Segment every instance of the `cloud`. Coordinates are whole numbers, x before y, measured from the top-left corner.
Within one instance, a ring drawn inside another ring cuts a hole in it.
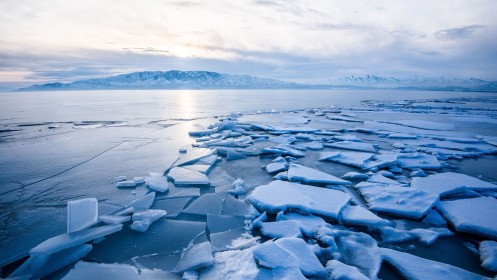
[[[468,26],[467,26],[456,28],[447,29],[438,31],[435,33],[435,37],[445,40],[453,40],[469,38],[469,37],[473,36],[476,31],[484,27],[483,25],[470,25]]]

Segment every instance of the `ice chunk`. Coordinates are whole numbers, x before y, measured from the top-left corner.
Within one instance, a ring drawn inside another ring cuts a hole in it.
[[[225,215],[211,214],[207,214],[207,227],[210,233],[214,233],[226,231],[232,229],[243,228],[245,224],[245,220],[244,216]]]
[[[423,222],[429,224],[437,226],[446,226],[447,224],[445,220],[440,214],[437,210],[433,209],[433,210],[429,212],[425,218],[424,217]]]
[[[278,161],[267,164],[265,168],[267,172],[271,174],[274,173],[283,171],[287,169],[288,167],[287,161],[283,159],[283,161]]]
[[[92,228],[82,230],[75,232],[68,233],[57,236],[51,238],[46,240],[30,250],[30,254],[51,254],[67,248],[69,248],[98,238],[104,236],[108,235],[121,230],[123,225],[119,224],[120,225],[108,225]]]
[[[230,161],[234,160],[245,159],[246,157],[246,156],[236,151],[232,150],[228,150],[227,153],[227,160]]]
[[[336,260],[331,260],[326,263],[326,268],[328,271],[330,275],[330,279],[334,279],[341,280],[339,279],[348,280],[368,280],[369,278],[362,274],[357,267],[347,265]]]
[[[221,214],[223,203],[227,193],[208,193],[201,196],[187,207],[187,208],[182,211],[183,213],[199,215],[207,215],[208,213],[215,214]]]
[[[253,256],[258,262],[260,266],[272,269],[277,268],[283,268],[298,267],[300,262],[298,258],[294,255],[271,241],[268,241],[259,245],[253,249]]]
[[[280,213],[276,216],[278,221],[289,220],[297,222],[298,226],[302,233],[308,237],[313,237],[315,232],[318,228],[322,226],[327,225],[326,221],[320,217],[312,215],[301,215],[297,213],[288,213],[284,214]]]
[[[304,240],[299,238],[283,238],[276,241],[275,240],[275,244],[288,251],[299,259],[300,265],[300,269],[303,275],[307,277],[315,277],[323,279],[327,277],[327,273],[310,247],[306,244]]]
[[[393,152],[382,152],[378,154],[377,154],[371,159],[365,162],[365,166],[363,169],[367,170],[383,168],[395,165],[397,162],[397,154]]]
[[[431,175],[427,177],[421,178],[413,178],[410,186],[429,192],[437,193],[443,196],[463,191],[465,188],[476,191],[497,191],[497,185],[489,183],[473,177],[464,174],[452,172],[447,172],[445,173],[440,173]]]
[[[298,223],[296,221],[288,220],[281,220],[283,221],[271,222],[265,222],[261,223],[261,234],[267,237],[272,238],[295,237],[302,237],[301,231],[300,231]]]
[[[84,198],[79,200],[67,201],[67,232],[69,233],[85,229],[90,227],[98,222],[98,202],[96,198]]]
[[[204,242],[199,244],[193,245],[185,250],[183,254],[180,261],[177,265],[172,272],[177,273],[181,273],[185,271],[192,270],[196,270],[203,267],[211,266],[214,262],[212,254],[211,246],[209,242]]]
[[[451,201],[443,201],[438,204],[437,207],[440,211],[443,217],[458,231],[475,234],[495,240],[497,240],[497,225],[494,214],[497,213],[497,200],[489,197],[477,197],[479,198],[474,198]]]
[[[192,170],[200,172],[205,174],[209,173],[212,167],[212,165],[202,164],[196,164],[194,165],[189,165],[183,166],[183,168]]]
[[[144,177],[134,177],[133,180],[136,184],[141,184],[145,183],[145,181]]]
[[[415,170],[410,173],[410,177],[425,177],[427,176],[425,172],[421,169],[416,169],[418,170]],[[418,187],[419,189],[419,186]]]
[[[127,176],[123,175],[120,176],[116,177],[115,178],[115,182],[125,181],[127,180]]]
[[[414,135],[402,133],[392,133],[387,136],[387,138],[396,139],[417,139],[418,137]]]
[[[315,141],[314,141],[304,144],[307,149],[312,150],[322,150],[324,148],[323,143]]]
[[[184,208],[192,198],[193,197],[174,197],[172,198],[166,197],[163,199],[155,200],[153,208],[155,209],[159,209],[166,210],[167,212],[166,217],[176,217]]]
[[[380,174],[373,174],[367,181],[367,182],[380,183],[384,184],[402,186],[406,186],[394,180],[388,178]]]
[[[455,234],[446,228],[427,228],[429,229],[418,228],[410,230],[397,229],[390,227],[381,227],[380,230],[383,242],[388,243],[396,243],[410,241],[419,241],[426,245],[431,245],[440,237],[452,236]]]
[[[136,181],[132,180],[127,180],[123,181],[120,181],[116,182],[116,187],[121,188],[132,188],[137,186],[139,184]]]
[[[256,280],[259,272],[252,253],[252,248],[241,250],[236,250],[220,252],[214,254],[214,263],[211,267],[203,269],[200,273],[200,280],[221,279],[244,280]]]
[[[121,224],[130,220],[131,218],[131,216],[113,215],[103,215],[99,217],[99,219],[100,221],[108,224]]]
[[[289,181],[296,182],[300,182],[308,184],[337,184],[341,185],[346,184],[351,184],[350,182],[339,178],[321,171],[304,166],[296,164],[291,164],[288,171],[287,176]]]
[[[369,209],[380,212],[402,217],[417,219],[421,219],[434,205],[438,200],[438,195],[431,193],[419,190],[415,188],[402,187],[395,185],[391,185],[378,183],[362,182],[355,186],[367,202]]]
[[[230,229],[225,231],[213,233],[210,234],[210,239],[213,251],[215,252],[229,250],[231,249],[231,246],[234,241],[239,239],[243,237],[243,236],[247,234],[247,231],[242,227],[240,228]]]
[[[154,209],[148,209],[150,210],[146,210],[135,212],[132,217],[133,222],[130,227],[133,230],[141,232],[145,232],[153,222],[157,221],[160,218],[166,215],[168,213],[164,210]]]
[[[423,154],[416,153],[414,154],[399,154],[398,156],[397,163],[399,167],[407,169],[417,169],[434,170],[438,170],[442,167],[441,165],[435,156]]]
[[[249,206],[246,202],[239,200],[228,194],[225,198],[223,204],[221,214],[226,215],[248,215],[250,211],[250,207]]]
[[[51,255],[39,254],[33,255],[28,259],[9,276],[9,279],[16,277],[29,275],[31,279],[38,279],[46,276],[78,260],[88,254],[92,250],[92,246],[87,244],[83,244],[65,249]]]
[[[379,217],[373,213],[361,206],[356,206],[348,205],[342,210],[341,214],[341,218],[342,222],[346,225],[357,226],[365,226],[373,228],[380,226],[389,225],[392,223],[385,219]]]
[[[148,187],[155,191],[161,192],[165,192],[169,190],[169,184],[170,184],[164,176],[159,176],[150,176],[145,178],[145,180],[147,184]]]
[[[392,148],[393,147],[397,149],[405,149],[406,147],[406,145],[402,143],[398,142],[396,142],[392,144]]]
[[[325,161],[323,160],[335,162],[363,169],[366,165],[365,166],[365,162],[373,158],[374,154],[369,153],[355,152],[322,152],[320,157],[320,161]]]
[[[345,174],[340,178],[349,179],[361,180],[365,180],[369,179],[369,175],[361,173],[355,172],[349,172]]]
[[[377,152],[373,145],[372,145],[368,143],[358,142],[346,141],[342,141],[340,142],[328,143],[324,143],[324,146],[334,148],[349,150],[353,150],[367,152],[375,153]]]
[[[336,219],[340,211],[350,200],[350,196],[340,191],[281,181],[271,181],[268,185],[258,186],[247,199],[251,203],[260,211],[267,211],[271,213],[275,213],[289,209],[296,209],[305,213],[312,213]]]
[[[66,280],[95,279],[113,279],[132,280],[136,280],[140,279],[138,270],[134,267],[129,265],[123,264],[112,264],[92,263],[80,261],[76,264],[74,268],[69,271],[62,279]]]
[[[183,154],[172,166],[173,167],[179,166],[188,165],[195,162],[200,160],[204,160],[215,153],[216,153],[216,149],[202,148],[196,148],[198,149],[189,150],[187,154]]]
[[[131,203],[126,206],[126,208],[132,207],[135,210],[146,210],[150,208],[154,202],[155,198],[155,192],[151,192],[146,195],[142,197],[132,201]]]
[[[409,254],[385,248],[381,248],[381,253],[384,260],[393,266],[407,279],[419,280],[430,279],[438,279],[471,280],[475,279],[476,280],[491,279],[462,269],[451,265],[425,259]]]
[[[247,190],[244,184],[246,183],[240,178],[237,178],[232,184],[233,190],[230,192],[236,195],[246,194]]]
[[[481,266],[486,269],[493,272],[497,272],[497,242],[493,241],[482,241],[480,244],[479,248],[480,258],[482,262]]]
[[[209,182],[209,178],[204,174],[200,172],[180,167],[174,167],[168,172],[167,176],[173,180],[175,185],[207,185],[211,182]]]

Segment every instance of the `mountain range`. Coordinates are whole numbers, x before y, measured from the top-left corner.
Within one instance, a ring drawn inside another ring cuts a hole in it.
[[[478,79],[472,79],[416,77],[400,78],[370,75],[360,76],[352,76],[330,80],[328,84],[304,84],[257,77],[246,75],[235,75],[204,71],[184,71],[173,70],[169,71],[150,71],[136,72],[101,78],[83,80],[67,83],[59,82],[33,85],[25,88],[18,89],[17,91],[44,91],[67,90],[96,90],[119,89],[397,89],[430,90],[475,91],[484,91],[497,92],[497,82]]]

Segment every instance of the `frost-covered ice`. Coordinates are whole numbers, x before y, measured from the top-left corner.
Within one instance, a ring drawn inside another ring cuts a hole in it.
[[[370,153],[356,152],[322,152],[320,159],[322,161],[330,161],[344,164],[363,169],[366,167],[366,162],[373,158],[374,154]]]
[[[446,228],[426,228],[428,229],[421,228],[411,229],[413,230],[398,229],[391,227],[386,226],[378,229],[381,233],[382,241],[385,243],[397,243],[409,241],[418,241],[426,245],[430,245],[434,243],[438,238],[443,237],[453,236],[455,234]]]
[[[214,261],[213,265],[202,270],[200,274],[200,280],[221,279],[246,280],[252,279],[255,280],[259,272],[259,269],[256,264],[254,257],[252,253],[253,247],[241,250],[232,250],[214,253]]]
[[[468,280],[473,279],[477,280],[490,279],[454,266],[422,258],[406,253],[384,248],[381,249],[381,254],[384,260],[396,268],[402,276],[406,277],[406,279],[420,280],[429,279],[441,279]]]
[[[275,213],[289,209],[296,209],[304,213],[311,213],[325,216],[336,219],[340,212],[350,199],[350,196],[340,191],[317,187],[276,180],[268,184],[257,187],[247,199],[255,207],[261,211],[267,211],[271,213]]]
[[[172,271],[176,273],[181,273],[190,270],[196,270],[200,268],[209,266],[213,264],[214,260],[212,255],[212,251],[211,247],[210,242],[205,242],[193,245],[185,250],[182,255],[180,261],[177,265]]]
[[[437,208],[445,219],[458,231],[470,233],[497,240],[497,223],[495,217],[492,213],[497,213],[497,201],[495,198],[485,197],[478,197],[476,198],[465,199],[450,201],[443,201],[438,203]]]
[[[370,210],[376,211],[389,214],[396,216],[414,219],[421,219],[435,204],[439,198],[437,194],[435,194],[423,191],[410,187],[401,187],[397,185],[392,185],[379,183],[361,182],[355,186],[367,202]]]
[[[421,178],[412,178],[411,186],[425,191],[439,194],[443,196],[463,191],[467,189],[475,191],[497,191],[497,185],[490,183],[484,181],[464,174],[452,172],[446,172],[431,175],[427,177]]]
[[[291,220],[282,220],[275,222],[265,222],[261,223],[260,228],[261,234],[269,238],[297,237],[302,237],[298,222]]]
[[[287,177],[289,181],[294,182],[300,182],[306,184],[329,184],[336,185],[334,184],[343,185],[351,184],[350,182],[318,170],[304,166],[296,164],[291,164],[288,170]]]
[[[398,157],[397,163],[399,167],[407,169],[417,169],[434,170],[438,170],[442,167],[440,163],[436,157],[432,155],[423,154],[419,153],[415,153],[413,154],[400,154]]]
[[[341,221],[346,225],[354,226],[358,226],[377,227],[391,224],[391,222],[385,219],[379,217],[370,211],[361,206],[357,206],[349,205],[342,210],[341,215]]]
[[[366,280],[370,279],[363,274],[362,274],[357,267],[353,266],[347,265],[336,260],[331,260],[326,263],[326,269],[328,270],[330,277],[329,279],[338,280],[342,279],[345,280]]]
[[[167,174],[168,177],[172,179],[175,185],[208,185],[210,182],[208,177],[204,174],[200,172],[180,167],[173,167]]]
[[[317,216],[311,215],[303,215],[296,213],[292,213],[292,212],[284,214],[282,212],[277,214],[277,221],[291,220],[296,222],[300,230],[305,236],[309,237],[313,237],[316,230],[322,226],[327,225],[326,221],[322,218]]]
[[[486,240],[488,241],[482,241],[479,246],[479,248],[480,258],[482,262],[481,266],[486,269],[493,272],[497,272],[497,242],[495,241],[490,241]]]
[[[165,192],[169,190],[169,184],[170,184],[164,176],[159,175],[151,174],[152,175],[144,178],[144,179],[148,187],[155,191],[160,192]]]
[[[149,210],[138,211],[133,213],[132,219],[133,223],[130,226],[131,229],[137,231],[141,232],[145,232],[153,222],[154,222],[161,218],[167,214],[167,211],[158,209],[147,209]]]
[[[90,227],[98,222],[98,202],[96,198],[84,198],[79,200],[67,201],[67,232],[69,233],[85,229]]]
[[[282,238],[275,241],[275,244],[288,251],[292,254],[298,258],[300,265],[300,269],[303,275],[308,277],[326,278],[327,274],[324,268],[321,264],[316,256],[311,249],[305,242],[303,239],[297,238]]]

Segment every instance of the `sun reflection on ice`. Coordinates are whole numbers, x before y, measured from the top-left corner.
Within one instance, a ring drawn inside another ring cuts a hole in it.
[[[196,109],[193,96],[193,92],[189,90],[183,90],[185,91],[181,91],[177,105],[178,111],[178,116],[182,119],[191,119],[195,117],[195,113]]]

